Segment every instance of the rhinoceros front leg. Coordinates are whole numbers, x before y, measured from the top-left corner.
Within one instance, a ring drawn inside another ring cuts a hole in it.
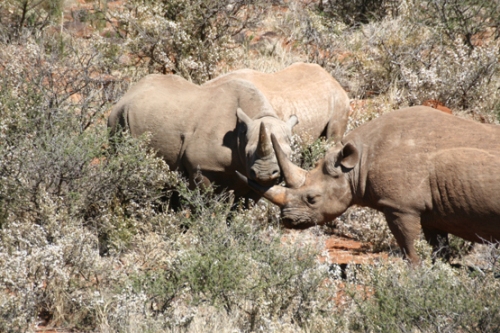
[[[347,127],[347,115],[342,119],[331,119],[329,123],[327,125],[325,133],[326,138],[332,140],[337,143],[338,142],[342,139],[346,131]]]
[[[414,246],[414,241],[419,237],[421,229],[420,216],[401,212],[389,208],[384,210],[384,213],[390,229],[395,237],[398,244],[403,253],[404,258],[408,260],[413,264],[419,264],[420,260]]]

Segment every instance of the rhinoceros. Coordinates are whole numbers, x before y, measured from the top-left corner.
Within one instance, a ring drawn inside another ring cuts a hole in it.
[[[287,186],[264,187],[246,179],[254,189],[281,208],[284,225],[291,228],[304,228],[333,220],[353,205],[367,206],[382,212],[406,259],[413,263],[420,262],[413,243],[422,230],[427,241],[437,250],[441,236],[446,241],[449,233],[474,242],[500,242],[500,126],[480,123],[455,117],[425,106],[415,106],[388,113],[357,128],[345,136],[341,143],[329,149],[324,157],[312,171],[306,171],[292,164],[281,150],[279,142],[272,138]]]
[[[151,74],[140,80],[124,95],[114,107],[108,118],[111,138],[124,129],[129,130],[132,136],[139,136],[147,132],[151,132],[150,145],[166,162],[172,170],[178,170],[188,177],[191,187],[213,184],[220,190],[224,189],[233,190],[236,198],[251,198],[257,201],[260,197],[235,176],[235,169],[260,184],[273,184],[280,178],[280,170],[270,140],[269,133],[273,132],[287,154],[291,153],[290,143],[293,126],[298,122],[297,117],[292,115],[286,122],[279,119],[264,95],[248,81],[235,79],[210,86],[202,86],[196,85],[176,75],[165,75]]]
[[[348,117],[351,109],[348,95],[340,85],[330,74],[317,64],[295,63],[281,71],[273,73],[264,73],[249,69],[242,69],[223,75],[205,83],[205,87],[238,78],[252,82],[267,98],[280,118],[286,121],[292,115],[296,115],[300,122],[294,129],[294,133],[299,135],[307,145],[321,136],[332,139],[337,143],[343,136],[347,127]]]

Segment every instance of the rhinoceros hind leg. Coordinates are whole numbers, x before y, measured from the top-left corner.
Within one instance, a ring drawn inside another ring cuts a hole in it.
[[[425,228],[424,226],[423,231],[426,241],[432,246],[433,252],[433,256],[442,258],[446,260],[450,260],[448,233],[444,232],[435,229]]]

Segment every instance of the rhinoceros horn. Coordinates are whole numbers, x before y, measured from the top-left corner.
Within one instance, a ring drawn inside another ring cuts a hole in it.
[[[306,177],[307,171],[302,169],[291,162],[281,148],[274,134],[271,134],[271,138],[278,162],[282,171],[285,182],[288,188],[297,188],[303,185],[305,181]]]
[[[260,157],[264,157],[269,156],[273,152],[270,140],[269,139],[266,128],[263,122],[262,121],[260,125],[259,140],[257,150],[257,155]]]
[[[283,207],[287,202],[286,198],[287,188],[280,186],[276,185],[269,188],[262,186],[256,182],[252,180],[250,180],[246,177],[237,171],[236,172],[237,176],[245,183],[251,188],[255,191],[260,194],[271,202],[279,206],[279,207]]]

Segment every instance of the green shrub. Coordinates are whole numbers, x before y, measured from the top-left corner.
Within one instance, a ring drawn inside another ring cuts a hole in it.
[[[41,208],[46,200],[56,203],[70,215],[92,224],[93,219],[102,217],[105,212],[116,204],[141,207],[144,203],[150,206],[159,196],[158,191],[165,186],[167,165],[146,152],[147,141],[127,139],[114,155],[107,150],[108,138],[103,115],[122,88],[120,79],[103,81],[92,76],[92,72],[101,65],[99,57],[79,53],[72,48],[68,54],[61,54],[56,51],[48,55],[43,53],[47,50],[35,44],[28,44],[24,50],[13,45],[3,50],[2,56],[7,62],[0,92],[1,137],[3,143],[0,149],[1,160],[0,209],[4,221],[8,215],[13,219],[21,219],[44,225]],[[93,58],[95,62],[78,62],[69,67],[72,57]],[[31,70],[27,63],[39,63]],[[71,98],[78,94],[76,101]],[[130,216],[130,211],[123,214]]]
[[[177,176],[169,172],[164,162],[147,151],[145,138],[125,140],[113,154],[107,150],[108,138],[103,114],[122,87],[121,82],[96,78],[91,74],[102,64],[98,56],[68,48],[65,53],[59,53],[60,49],[43,48],[51,40],[43,39],[39,45],[30,40],[24,45],[4,45],[0,52],[3,67],[0,95],[0,264],[2,268],[0,276],[0,330],[7,332],[29,332],[40,318],[56,325],[92,330],[97,325],[100,295],[97,283],[110,274],[100,255],[126,251],[131,245],[134,235],[152,227],[141,223],[154,217],[166,184],[178,181]]]
[[[292,153],[291,160],[302,168],[308,170],[309,170],[315,167],[317,161],[324,157],[326,152],[332,144],[332,142],[330,142],[324,138],[319,138],[315,140],[310,144],[304,143],[298,136],[294,136],[292,143]]]
[[[134,287],[137,293],[145,292],[151,301],[148,305],[148,309],[152,314],[172,317],[178,297],[183,297],[192,309],[205,303],[222,309],[230,315],[242,311],[249,316],[242,324],[245,331],[252,331],[269,321],[287,317],[298,325],[303,327],[319,308],[328,304],[315,297],[321,292],[320,287],[326,277],[326,270],[318,269],[316,261],[317,250],[307,247],[285,248],[281,245],[279,233],[269,238],[265,237],[258,223],[252,222],[252,213],[231,213],[224,197],[214,198],[207,206],[207,197],[201,197],[197,191],[191,193],[190,203],[198,206],[189,217],[189,228],[186,232],[190,240],[190,246],[171,260],[168,267],[144,272],[134,278]],[[177,325],[174,321],[168,325]],[[228,214],[233,216],[228,220]]]

